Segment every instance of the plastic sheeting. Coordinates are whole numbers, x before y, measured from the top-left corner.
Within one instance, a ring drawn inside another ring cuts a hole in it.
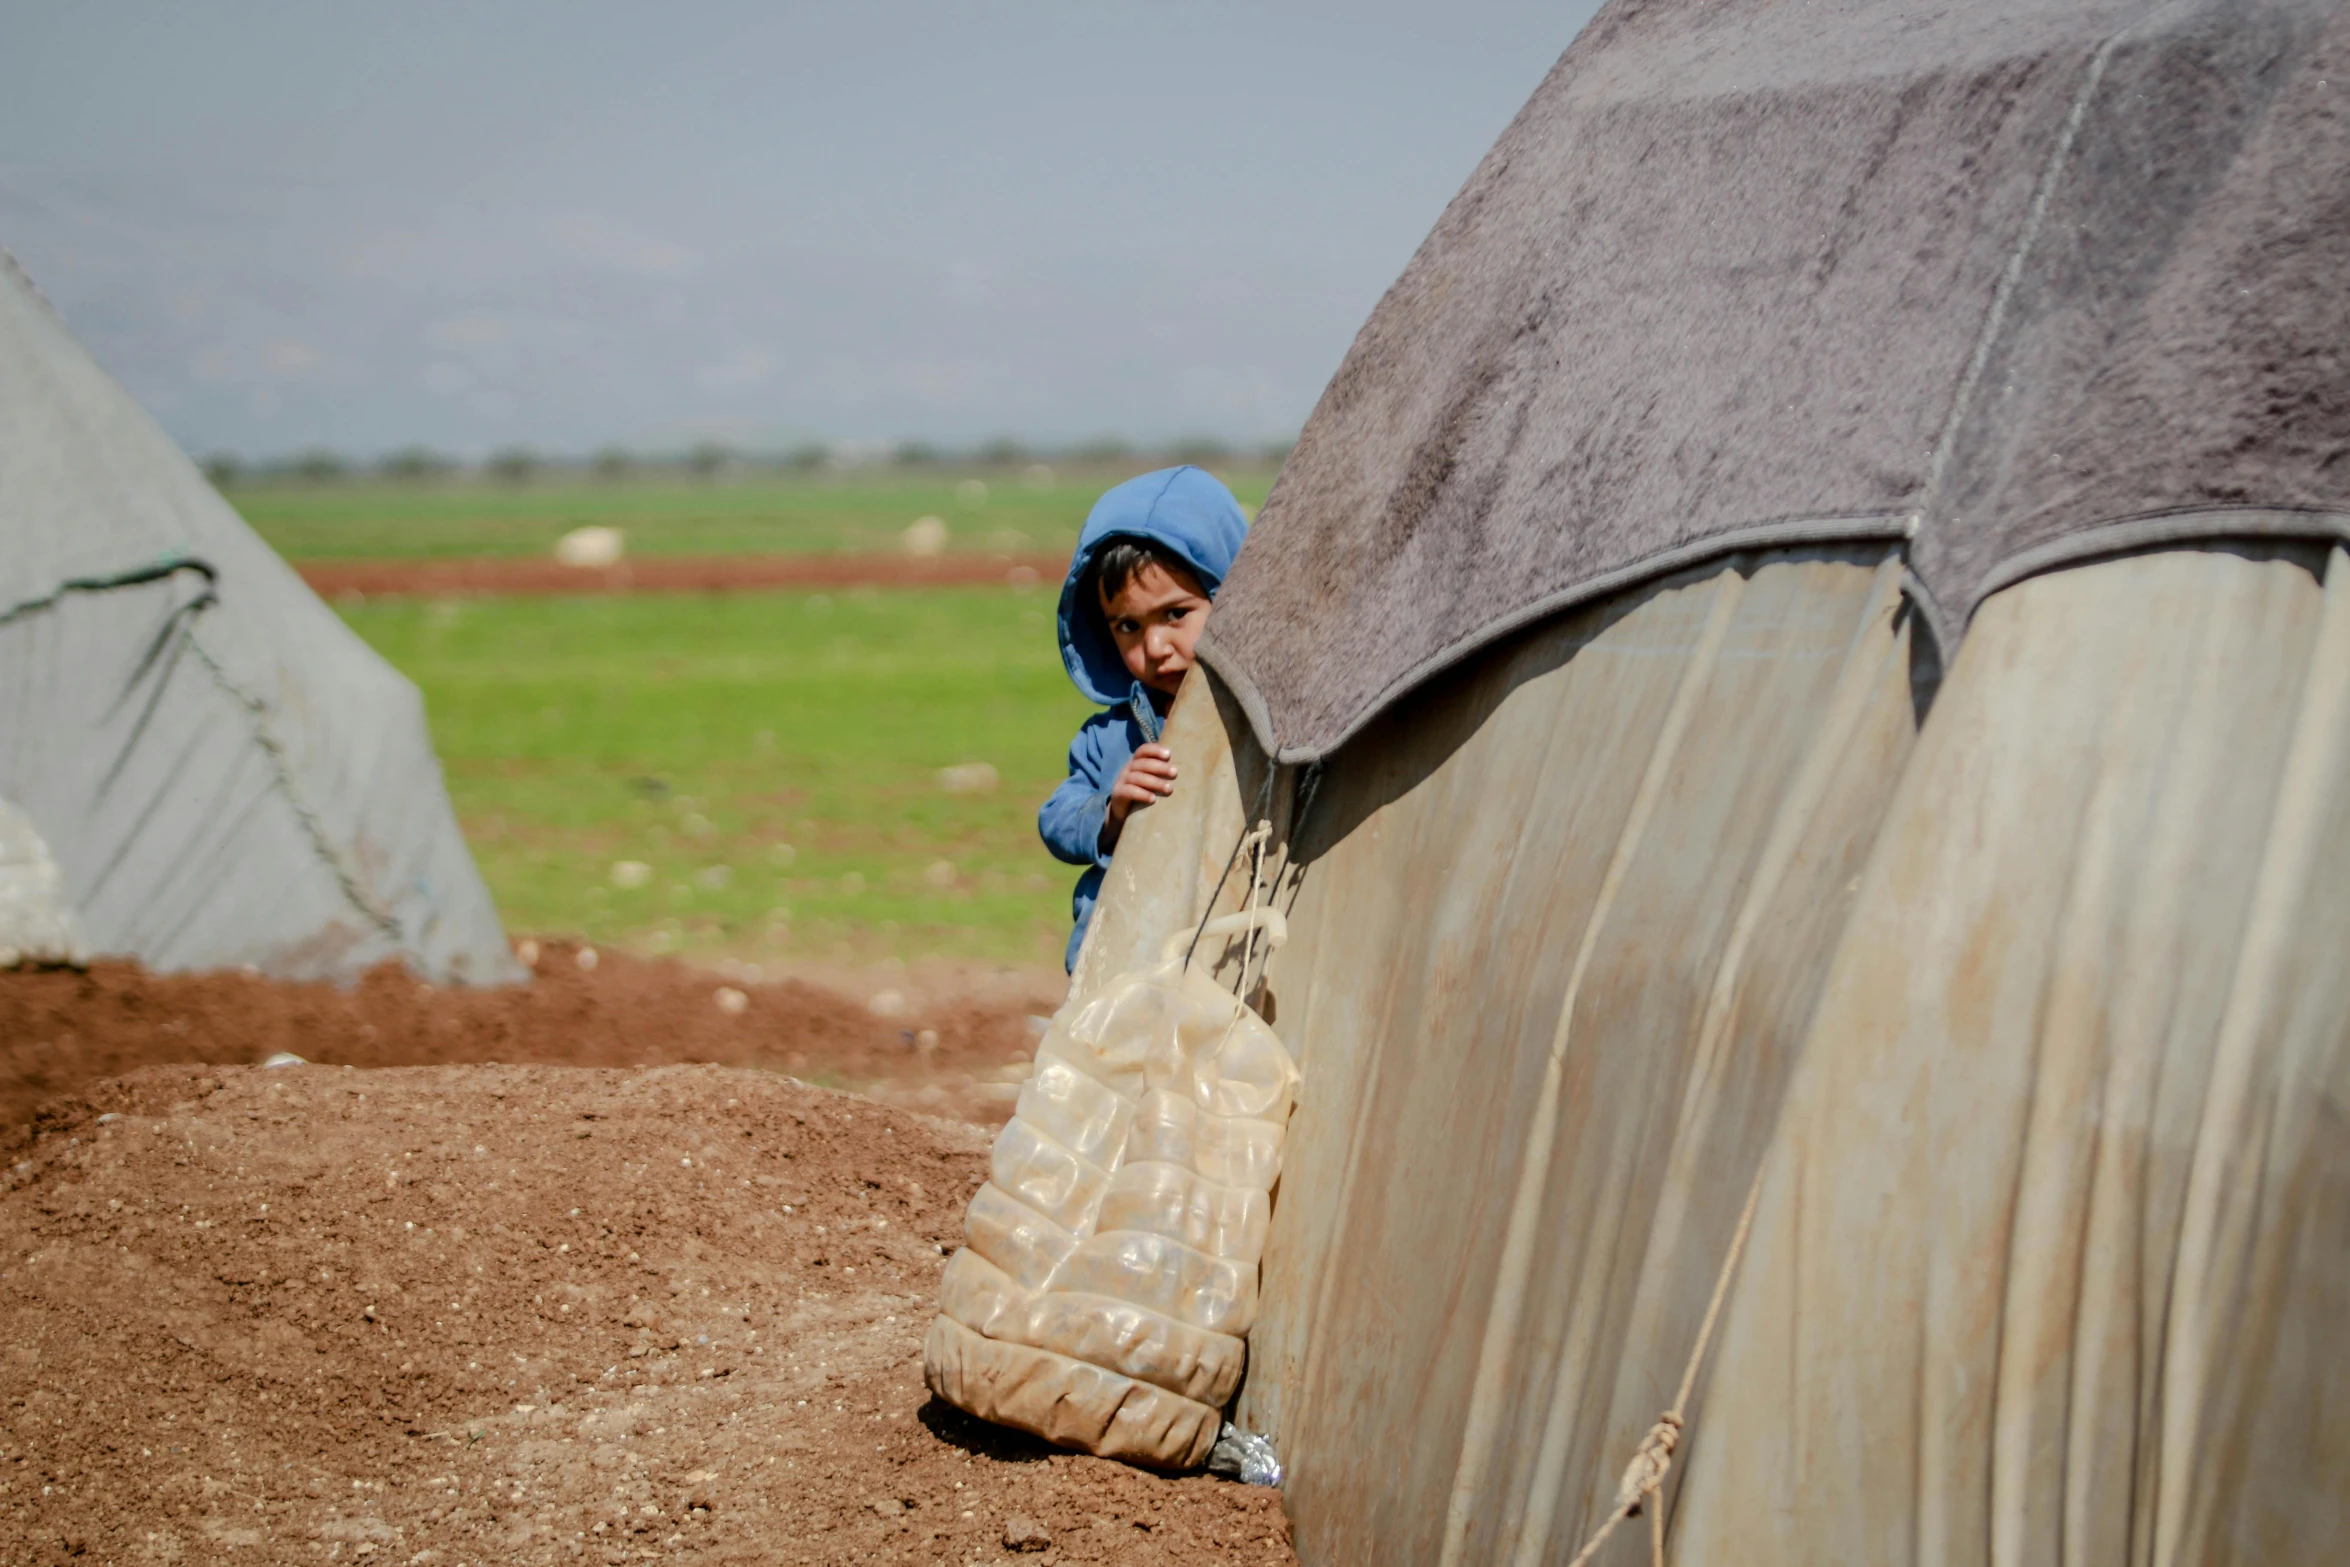
[[[292,978],[346,977],[393,958],[434,979],[493,981],[522,978],[452,816],[415,689],[355,637],[212,491],[182,453],[85,354],[19,270],[0,254],[0,727],[0,795],[18,803],[48,846],[91,952],[136,957],[161,970],[249,965]]]
[[[2321,1564],[2350,1554],[2350,995],[2350,557],[2301,560],[2208,550],[2137,558],[2031,581],[1989,602],[1933,711],[1874,854],[1778,1125],[1750,1252],[1730,1306],[1675,1523],[1681,1560]]]
[[[1295,828],[1291,941],[1273,965],[1268,1015],[1304,1071],[1236,1423],[1275,1439],[1305,1561],[1564,1562],[1607,1511],[1626,1459],[1673,1394],[1756,1172],[1761,1200],[1665,1496],[1669,1555],[1684,1562],[2334,1562],[2350,1543],[2350,1378],[2326,1331],[2350,1317],[2350,983],[2339,960],[2350,911],[2328,867],[2350,846],[2350,583],[2288,553],[2211,549],[2120,560],[2029,581],[1988,603],[1921,733],[1898,561],[1770,556],[1658,585],[1530,633],[1393,708],[1328,764]],[[1114,971],[1201,905],[1243,820],[1261,805],[1284,830],[1310,786],[1292,769],[1268,776],[1238,705],[1202,678],[1168,725],[1187,784],[1124,839],[1076,981]],[[1602,1561],[1642,1559],[1645,1524],[1610,1542]]]

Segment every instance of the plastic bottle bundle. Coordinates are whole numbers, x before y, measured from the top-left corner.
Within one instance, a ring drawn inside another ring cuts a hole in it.
[[[949,1261],[925,1350],[926,1380],[940,1397],[976,1415],[1104,1456],[1165,1468],[1192,1468],[1206,1459],[1243,1370],[1274,1183],[1298,1074],[1286,1050],[1260,1017],[1184,957],[1185,931],[1156,968],[1122,976],[1056,1016],[966,1219],[968,1244]],[[1277,947],[1284,932],[1278,911],[1258,908],[1209,923],[1202,936],[1242,935]]]

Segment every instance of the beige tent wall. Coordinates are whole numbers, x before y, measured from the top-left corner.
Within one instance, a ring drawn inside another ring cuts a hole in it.
[[[1757,1167],[1762,1200],[1669,1495],[1671,1555],[1688,1563],[2341,1561],[2350,1557],[2350,1165],[2350,889],[2350,582],[2321,588],[2317,556],[2212,550],[2135,557],[2028,581],[1991,601],[1916,738],[1896,564],[1773,555],[1662,584],[1541,629],[1400,706],[1334,761],[1298,833],[1292,942],[1272,964],[1268,1009],[1305,1070],[1238,1419],[1280,1441],[1300,1554],[1308,1561],[1564,1562],[1608,1506],[1625,1459],[1672,1394]],[[1268,797],[1284,831],[1294,774],[1270,790],[1245,724],[1201,682],[1169,726],[1187,785],[1129,832],[1078,975],[1080,988],[1131,964],[1199,911],[1251,804]],[[1648,1550],[1638,1526],[1601,1556],[1629,1564]]]
[[[2322,585],[2310,562],[2208,550],[2138,557],[2031,580],[1989,601],[1952,669],[1891,812],[1786,1104],[1749,1253],[1725,1323],[1675,1520],[1676,1558],[1690,1562],[2308,1564],[2350,1562],[2350,855],[2350,571],[2337,550]]]
[[[1301,1544],[1314,1561],[1501,1559],[1514,1539],[1572,1524],[1547,1507],[1645,1429],[1660,1401],[1638,1378],[1612,1411],[1619,1362],[1668,1384],[1773,1121],[1775,1104],[1913,725],[1897,562],[1783,556],[1735,563],[1562,620],[1400,708],[1334,766],[1304,822],[1291,942],[1273,965],[1271,1012],[1306,1073],[1276,1213],[1243,1420],[1281,1439]],[[1136,959],[1199,906],[1262,779],[1262,761],[1204,704],[1180,710],[1169,732],[1191,783],[1120,856],[1079,984]]]

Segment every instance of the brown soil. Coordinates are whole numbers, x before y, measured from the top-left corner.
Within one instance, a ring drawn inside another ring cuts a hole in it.
[[[597,1068],[506,1065],[388,1069],[149,1067],[49,1102],[0,1186],[0,1560],[11,1564],[279,1562],[484,1567],[497,1562],[1293,1563],[1278,1495],[1200,1476],[1170,1480],[977,1425],[926,1397],[918,1359],[942,1264],[985,1163],[986,1132],[742,1067]]]
[[[298,562],[302,578],[322,597],[421,596],[643,592],[699,592],[787,588],[819,589],[1057,584],[1068,567],[1067,555],[1019,555],[945,554],[929,557],[884,554],[648,556],[605,568],[572,567],[544,558]]]
[[[128,963],[100,962],[89,970],[0,971],[0,1148],[19,1137],[38,1103],[92,1081],[163,1063],[252,1064],[283,1050],[316,1062],[373,1067],[475,1062],[541,1062],[596,1066],[711,1063],[771,1069],[823,1084],[849,1087],[910,1107],[996,1125],[1008,1116],[1014,1092],[1003,1079],[1019,1075],[1036,1036],[1030,1018],[1053,1004],[1018,987],[959,1002],[915,983],[904,986],[904,1016],[877,1017],[864,1002],[805,982],[740,983],[675,960],[648,960],[605,949],[581,967],[586,950],[573,943],[538,943],[533,984],[492,989],[434,987],[390,966],[349,987],[286,984],[237,973],[156,976]],[[721,1006],[722,986],[742,995],[740,1013]]]

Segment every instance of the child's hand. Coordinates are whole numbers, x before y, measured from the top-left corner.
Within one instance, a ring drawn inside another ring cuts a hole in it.
[[[1153,743],[1140,746],[1112,785],[1102,836],[1103,848],[1113,847],[1128,815],[1135,809],[1148,806],[1173,793],[1177,770],[1168,747]]]

